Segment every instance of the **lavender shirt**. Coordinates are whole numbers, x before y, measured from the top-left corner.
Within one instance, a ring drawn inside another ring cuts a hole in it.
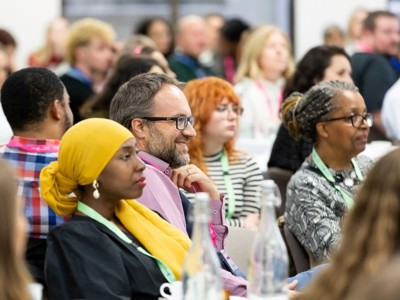
[[[144,205],[154,211],[160,214],[163,218],[186,234],[187,235],[185,218],[178,188],[171,180],[172,170],[167,163],[145,152],[141,151],[137,155],[147,164],[143,175],[146,177],[146,185],[141,196],[136,200]],[[212,215],[211,223],[213,224],[217,237],[216,250],[220,250],[224,248],[224,240],[228,233],[228,228],[223,223],[225,218],[224,205],[224,196],[221,195],[221,199],[211,201]],[[247,294],[247,281],[221,269],[225,288],[229,290],[231,295],[244,296]]]

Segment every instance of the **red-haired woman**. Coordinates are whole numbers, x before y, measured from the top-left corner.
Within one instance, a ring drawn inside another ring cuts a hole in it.
[[[189,151],[192,162],[209,175],[217,186],[219,191],[226,195],[226,219],[229,226],[241,227],[255,229],[258,223],[259,213],[259,194],[262,177],[261,171],[254,159],[245,153],[235,149],[235,138],[237,134],[240,116],[243,110],[231,84],[224,80],[214,77],[208,77],[190,81],[184,91],[196,121],[194,127],[197,133],[196,137],[192,138],[189,144]]]

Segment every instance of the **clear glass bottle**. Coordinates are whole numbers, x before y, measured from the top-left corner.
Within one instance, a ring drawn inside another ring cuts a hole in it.
[[[262,184],[260,225],[250,252],[249,278],[248,295],[248,300],[287,300],[288,296],[286,287],[288,274],[288,255],[286,247],[278,227],[276,219],[275,206],[279,205],[281,201],[278,187],[273,180],[264,180]]]
[[[206,193],[197,193],[195,198],[194,219],[194,224],[192,238],[192,245],[184,261],[182,276],[183,284],[183,300],[221,300],[223,296],[223,285],[220,268],[220,264],[214,247],[211,240],[209,229],[210,215],[211,211],[209,201],[209,195]]]

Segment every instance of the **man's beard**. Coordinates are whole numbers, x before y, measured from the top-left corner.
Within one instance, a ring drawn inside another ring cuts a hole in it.
[[[172,169],[187,165],[189,161],[185,155],[181,154],[177,151],[175,142],[170,143],[165,139],[163,135],[158,132],[154,127],[150,126],[151,139],[147,144],[148,153],[160,159],[169,164]]]

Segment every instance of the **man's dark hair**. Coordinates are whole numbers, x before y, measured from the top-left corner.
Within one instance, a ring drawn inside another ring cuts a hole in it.
[[[18,130],[26,130],[29,125],[40,123],[45,120],[48,109],[54,100],[59,100],[63,106],[64,86],[57,76],[52,72],[44,68],[25,68],[10,75],[4,83],[1,90],[1,103],[6,117],[13,131]]]
[[[166,85],[173,85],[181,89],[185,85],[171,78],[164,74],[152,73],[144,73],[133,77],[119,88],[111,102],[109,114],[110,119],[114,120],[130,130],[131,130],[131,119],[152,116],[154,105],[154,96]]]
[[[393,13],[388,11],[382,10],[378,10],[380,11],[374,11],[369,13],[366,19],[364,20],[363,25],[364,29],[366,29],[372,32],[374,32],[376,27],[376,19],[380,18],[378,17],[383,17],[396,18],[397,20],[397,16]]]

